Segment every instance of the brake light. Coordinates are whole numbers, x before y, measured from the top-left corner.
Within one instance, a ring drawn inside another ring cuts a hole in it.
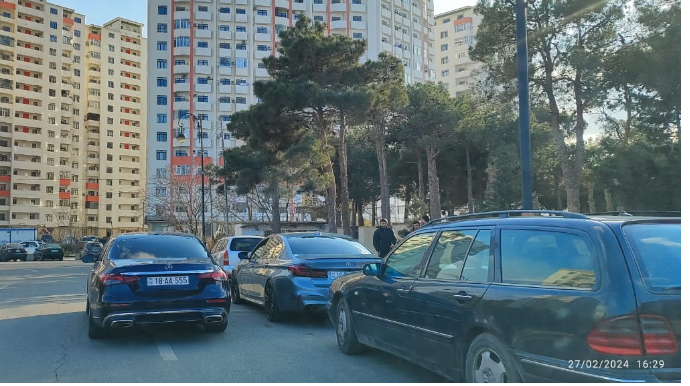
[[[215,271],[211,272],[201,273],[197,275],[197,278],[201,280],[210,280],[223,281],[227,280],[227,276],[224,271]]]
[[[288,266],[288,270],[296,276],[304,277],[308,277],[323,278],[327,277],[327,271],[324,270],[312,269],[307,266],[303,264],[295,265]]]
[[[224,255],[223,261],[223,265],[225,266],[229,265],[229,254],[227,250],[225,250]]]
[[[226,303],[226,299],[207,299],[207,303],[215,304],[216,303]]]
[[[588,334],[587,341],[588,345],[594,350],[605,354],[629,356],[652,355],[671,355],[676,353],[678,348],[674,333],[669,323],[664,317],[656,315],[639,315],[639,324],[636,316],[630,315],[603,321],[599,326]],[[642,328],[640,331],[640,323]]]
[[[99,275],[99,281],[103,284],[109,284],[128,283],[126,284],[134,283],[138,283],[140,279],[138,276],[127,275],[115,274],[109,273],[111,274],[103,274]]]

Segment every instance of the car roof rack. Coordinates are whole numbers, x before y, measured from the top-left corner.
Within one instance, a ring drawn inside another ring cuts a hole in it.
[[[579,219],[588,219],[589,217],[583,214],[564,211],[544,210],[508,210],[504,211],[495,211],[461,215],[450,216],[432,220],[423,226],[425,226],[438,223],[462,221],[466,220],[497,217],[502,218],[526,214],[531,214],[552,217],[574,218]]]
[[[681,211],[642,211],[632,210],[630,211],[613,211],[603,212],[587,213],[588,216],[641,216],[658,217],[681,217]]]

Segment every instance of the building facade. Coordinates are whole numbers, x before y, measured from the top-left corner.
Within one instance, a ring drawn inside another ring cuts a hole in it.
[[[148,0],[148,53],[149,51],[148,86],[148,170],[147,183],[152,197],[150,216],[159,220],[167,213],[180,218],[199,215],[182,212],[189,209],[189,201],[199,199],[188,191],[199,189],[192,181],[200,172],[202,142],[205,165],[222,163],[222,150],[239,145],[224,129],[233,112],[249,109],[250,105],[259,102],[253,91],[253,82],[270,79],[261,59],[278,53],[279,32],[292,26],[301,15],[326,24],[328,34],[340,34],[367,41],[367,50],[361,61],[377,59],[379,52],[391,52],[404,62],[406,83],[434,81],[434,63],[433,0]],[[168,196],[181,188],[189,197],[178,205]],[[238,202],[234,212],[246,217],[246,206]],[[188,140],[184,142],[175,141],[180,125]],[[198,117],[202,126],[201,139],[191,115]]]
[[[469,56],[469,48],[475,44],[474,40],[481,22],[481,15],[474,13],[474,7],[464,7],[435,16],[434,32],[436,37],[437,55],[435,67],[438,80],[444,83],[451,96],[457,96],[461,93],[470,89],[476,81],[476,74],[481,68],[481,63],[473,62]]]
[[[41,1],[8,0],[0,2],[0,227],[33,227],[62,236],[100,235],[142,229],[144,216],[125,210],[131,199],[114,194],[118,183],[140,186],[146,170],[142,155],[145,150],[146,137],[139,135],[145,110],[144,86],[141,82],[142,72],[146,67],[146,45],[141,35],[142,24],[117,19],[102,27],[85,25],[85,16],[71,9]],[[124,141],[119,137],[126,127],[122,122],[130,116],[121,109],[124,96],[139,101],[130,111],[136,110],[138,115],[129,121],[138,123],[136,129],[138,151],[128,160],[123,160],[115,147]],[[122,169],[126,162],[138,175],[109,173],[110,169]],[[136,62],[139,68],[127,76],[122,60]],[[124,87],[133,74],[140,80],[136,89]],[[130,58],[135,50],[137,58]],[[113,198],[105,196],[110,191]]]

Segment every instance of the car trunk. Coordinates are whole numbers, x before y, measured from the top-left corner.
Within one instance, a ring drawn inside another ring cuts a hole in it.
[[[362,271],[364,265],[372,263],[380,263],[382,260],[374,255],[368,255],[360,254],[358,255],[327,255],[327,257],[316,255],[297,255],[297,257],[302,260],[302,265],[306,267],[315,274],[310,275],[313,284],[317,287],[328,287],[336,277],[345,275]]]

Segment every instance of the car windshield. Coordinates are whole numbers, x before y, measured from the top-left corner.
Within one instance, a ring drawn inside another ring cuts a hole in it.
[[[260,238],[234,238],[230,243],[230,251],[244,251],[248,252],[253,250],[256,245],[263,239]]]
[[[208,257],[207,251],[197,239],[189,237],[163,236],[145,236],[134,238],[127,238],[117,241],[113,246],[110,255],[110,259],[154,259],[159,258],[164,259],[187,258],[203,258]]]
[[[652,291],[679,290],[681,285],[681,227],[680,223],[669,224],[655,223],[631,224],[623,227],[623,232],[632,249],[641,273],[645,286]]]
[[[331,237],[315,236],[313,237],[294,237],[288,238],[288,244],[290,249],[294,255],[318,255],[322,256],[335,255],[370,255],[371,253],[368,249],[358,242],[336,237]]]
[[[86,248],[89,250],[94,250],[98,249],[98,250],[102,249],[102,245],[100,244],[87,244]]]

